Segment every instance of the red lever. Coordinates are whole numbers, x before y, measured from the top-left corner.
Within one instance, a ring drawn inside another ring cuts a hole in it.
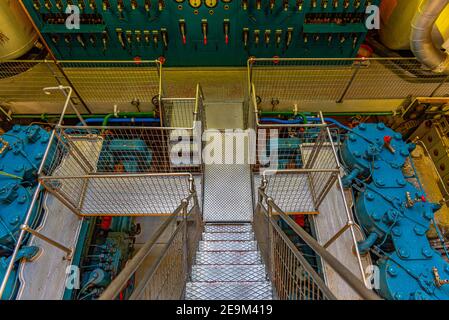
[[[207,45],[207,37],[205,34],[204,39],[204,45]]]
[[[182,41],[185,46],[186,43],[186,37],[184,34],[182,37]]]
[[[388,136],[384,136],[384,143],[386,144],[390,144],[391,140],[392,142],[392,137],[387,135]]]
[[[423,194],[423,196],[421,196],[421,200],[422,202],[426,202],[426,198]]]
[[[225,38],[225,42],[227,46],[229,42],[229,37],[226,33]]]

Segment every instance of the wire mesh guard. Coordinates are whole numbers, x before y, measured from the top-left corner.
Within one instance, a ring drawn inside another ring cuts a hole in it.
[[[50,153],[46,160],[41,180],[45,187],[76,213],[80,215],[155,215],[171,213],[176,209],[180,201],[188,196],[191,189],[190,181],[191,177],[190,173],[201,173],[201,165],[199,158],[200,147],[196,146],[193,128],[130,127],[66,127],[62,126],[57,128],[51,146]],[[194,119],[192,113],[189,118]]]
[[[449,93],[448,76],[436,74],[424,69],[416,58],[383,58],[361,59],[299,59],[278,58],[274,59],[262,58],[251,58],[248,62],[249,85],[254,84],[257,96],[262,100],[265,107],[273,103],[299,103],[303,101],[329,101],[340,102],[346,99],[404,99],[410,96],[443,96]]]
[[[82,103],[77,104],[81,112],[95,109],[101,104],[111,105],[121,103],[129,104],[134,112],[135,108],[132,104],[150,106],[154,99],[158,98],[162,92],[162,67],[160,61],[142,61],[138,62],[120,61],[63,61],[56,63],[52,61],[43,60],[27,61],[17,60],[13,61],[0,61],[0,105],[4,105],[14,107],[14,111],[25,103],[30,103],[34,109],[53,110],[59,113],[59,108],[66,98],[61,92],[49,95],[44,93],[42,88],[69,85],[74,88],[75,92],[74,98],[78,98]],[[88,109],[81,108],[83,103]]]
[[[331,149],[338,139],[338,132],[329,130],[324,126],[308,127],[294,126],[290,127],[275,126],[258,129],[257,149],[259,159],[264,158],[271,162],[264,166],[259,162],[252,170],[259,171],[266,180],[266,192],[286,213],[312,213],[317,211],[320,204],[328,190],[334,183],[338,174],[338,161],[334,152],[321,152]],[[259,175],[255,177],[255,186],[260,186],[263,178]]]

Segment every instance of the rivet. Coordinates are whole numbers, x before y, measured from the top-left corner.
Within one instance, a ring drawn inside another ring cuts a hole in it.
[[[394,227],[392,230],[393,235],[397,237],[401,236],[402,232],[400,228],[398,227]]]
[[[423,257],[430,258],[432,257],[432,253],[430,249],[429,251],[429,249],[424,247],[422,250],[422,254],[425,256]]]
[[[355,142],[357,139],[355,135],[354,134],[350,134],[349,136],[349,140],[353,142]]]
[[[385,128],[385,124],[381,122],[377,124],[377,129],[382,130],[386,129]]]
[[[380,178],[379,178],[375,180],[375,183],[380,186],[384,186],[385,184],[384,180]]]
[[[402,292],[398,292],[394,294],[394,298],[397,300],[403,300],[404,298],[404,294]]]
[[[408,250],[407,250],[404,248],[398,248],[399,255],[404,258],[408,258],[410,254],[409,254]]]
[[[424,235],[426,231],[425,229],[418,226],[415,226],[414,230],[415,234],[419,235],[420,236]]]
[[[405,186],[406,185],[406,181],[402,178],[398,178],[397,181],[397,183],[401,186]]]
[[[391,265],[388,269],[388,274],[393,277],[397,276],[398,273],[397,272],[396,268],[392,266]]]
[[[373,193],[369,192],[366,194],[366,196],[367,200],[372,201],[375,199],[375,195]]]
[[[366,124],[363,123],[359,125],[358,128],[361,130],[366,130]]]
[[[402,135],[399,133],[395,133],[394,135],[394,139],[398,140],[402,140]]]

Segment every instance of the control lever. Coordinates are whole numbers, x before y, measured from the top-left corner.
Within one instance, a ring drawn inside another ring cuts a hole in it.
[[[51,2],[48,0],[46,0],[44,5],[47,10],[51,10],[52,6]]]
[[[353,36],[353,46],[352,44],[353,49],[355,49],[357,45],[358,41],[358,37],[355,33]]]
[[[125,49],[126,46],[123,38],[123,32],[121,28],[117,28],[119,29],[116,29],[116,31],[119,43],[120,43],[123,49]]]
[[[136,40],[137,43],[140,43],[141,41],[141,31],[139,30],[135,30]]]
[[[275,6],[275,0],[269,0],[269,8],[271,12],[272,12]]]
[[[82,48],[86,49],[86,44],[85,44],[83,36],[80,34],[78,34],[76,38],[78,42],[79,42],[82,47]]]
[[[61,0],[56,0],[56,6],[58,10],[62,11],[63,7],[63,4]]]
[[[359,8],[361,4],[361,0],[355,0],[354,3],[354,7],[358,9]]]
[[[282,30],[276,30],[275,39],[277,49],[278,48],[279,48],[281,42],[282,34]]]
[[[372,1],[371,0],[367,0],[365,3],[366,8],[367,7],[372,5]]]
[[[144,30],[144,39],[147,44],[151,43],[150,42],[150,31],[148,30]]]
[[[54,44],[56,45],[58,43],[59,39],[58,35],[52,35],[51,39]]]
[[[103,12],[104,11],[106,11],[110,9],[110,4],[109,0],[103,0],[102,5]]]
[[[78,6],[81,11],[84,11],[86,7],[84,0],[78,0]]]
[[[258,46],[260,41],[260,32],[259,30],[255,30],[254,33],[254,40],[255,46]]]
[[[347,9],[348,8],[350,3],[349,4],[349,0],[344,0],[343,5],[344,9]]]
[[[182,20],[179,20],[179,27],[182,39],[183,46],[184,45],[186,45],[186,24],[184,19],[180,19]]]
[[[293,35],[293,28],[288,28],[286,35],[286,48],[288,49],[292,41]]]
[[[228,45],[229,41],[230,22],[229,19],[225,19],[223,23],[224,34],[225,38],[225,44]]]
[[[36,11],[39,11],[40,9],[40,4],[39,0],[33,0],[33,6]]]
[[[256,10],[261,10],[261,0],[256,0]]]
[[[150,12],[151,6],[151,1],[149,0],[145,0],[144,7],[146,12]]]
[[[312,0],[311,4],[312,8],[316,8],[317,6],[317,0]]]
[[[102,36],[103,49],[103,53],[105,53],[107,51],[108,35],[107,31],[103,31]]]
[[[289,0],[283,0],[283,7],[284,11],[288,11],[289,7]]]
[[[124,5],[123,0],[118,0],[117,3],[117,9],[119,13],[119,17],[120,19],[124,19]]]
[[[127,43],[131,45],[132,43],[132,32],[131,30],[127,30],[126,33],[126,37]]]
[[[89,37],[89,41],[93,47],[96,47],[96,39],[95,35],[91,34]]]
[[[242,6],[243,10],[247,10],[248,6],[248,0],[242,0]]]
[[[207,41],[208,28],[208,24],[206,19],[202,19],[201,24],[204,45],[207,45],[208,39]]]
[[[244,28],[243,31],[243,40],[244,48],[247,48],[248,46],[249,30],[248,28]]]
[[[164,0],[158,0],[158,10],[161,11],[165,8],[165,4]]]
[[[328,6],[328,0],[322,0],[321,4],[322,6],[322,8],[326,9]]]
[[[338,8],[339,4],[339,0],[333,0],[333,6],[334,8]]]
[[[159,36],[159,32],[157,31],[153,31],[153,42],[156,48],[158,48]]]
[[[70,35],[65,35],[64,40],[68,47],[71,47],[72,40],[72,36]]]
[[[89,6],[93,12],[94,11],[96,10],[96,5],[95,0],[90,0],[89,2]]]
[[[165,50],[169,49],[168,48],[168,33],[166,29],[164,28],[161,29],[161,34],[164,47]]]
[[[136,0],[131,0],[131,8],[132,10],[136,10],[138,8],[138,4]]]
[[[264,37],[264,41],[267,48],[270,42],[270,40],[271,30],[265,30]]]

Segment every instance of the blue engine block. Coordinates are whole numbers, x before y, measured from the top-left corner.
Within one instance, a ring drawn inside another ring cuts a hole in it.
[[[37,125],[25,126],[16,125],[9,131],[0,136],[0,280],[2,279],[10,259],[10,255],[16,243],[20,230],[20,225],[23,224],[24,220],[31,203],[31,199],[37,185],[37,172],[44,155],[50,137],[49,133]],[[17,287],[17,283],[15,271],[14,270],[3,298],[9,298]],[[23,247],[18,256],[20,258],[30,258],[37,253],[37,248]],[[38,219],[39,209],[37,205],[28,224],[32,225]]]
[[[436,250],[431,247],[426,235],[435,213],[441,206],[426,201],[426,196],[419,186],[414,184],[404,175],[402,170],[409,155],[416,146],[404,142],[401,135],[388,128],[382,123],[376,124],[361,124],[350,132],[342,147],[341,155],[342,161],[349,172],[342,181],[347,187],[357,180],[359,187],[356,203],[356,211],[359,222],[367,234],[366,240],[359,243],[360,253],[367,253],[371,248],[381,257],[378,261],[380,273],[380,284],[379,293],[386,299],[449,299],[449,285],[445,284],[443,279],[449,278],[449,265]]]
[[[126,172],[131,173],[146,171],[150,170],[152,159],[152,151],[143,140],[114,139],[106,142],[101,152],[98,165],[99,171],[106,172],[115,172],[115,165],[122,164]]]

